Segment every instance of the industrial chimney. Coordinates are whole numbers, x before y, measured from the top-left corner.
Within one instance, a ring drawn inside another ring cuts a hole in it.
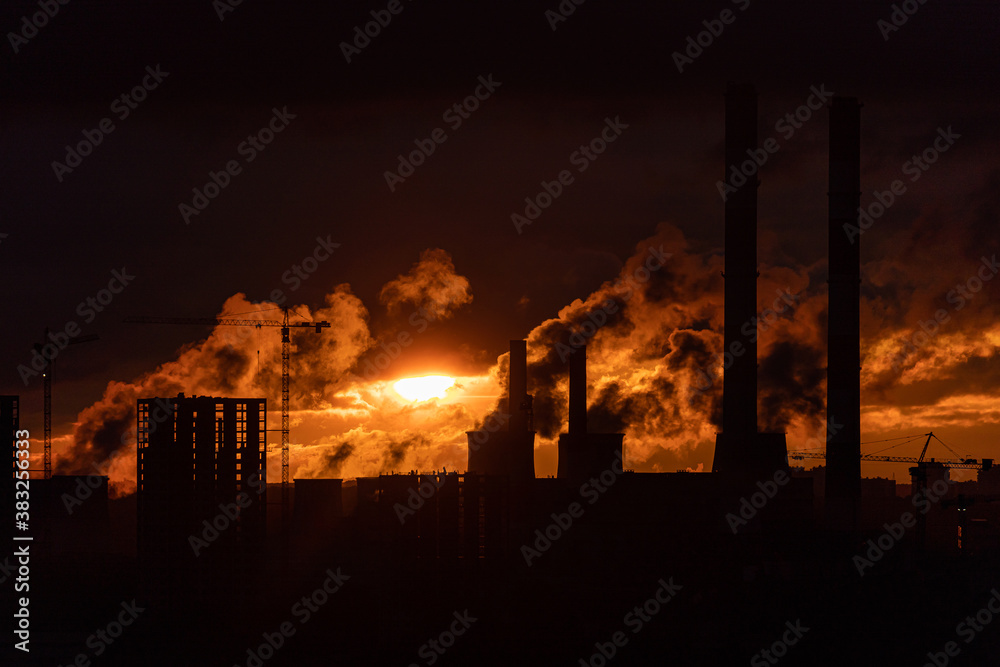
[[[860,104],[856,98],[835,97],[830,108],[829,141],[829,190],[828,194],[829,280],[827,419],[828,426],[827,461],[825,492],[828,515],[835,524],[848,529],[856,525],[860,491],[860,250],[858,236],[849,236],[844,225],[857,225],[860,200]]]
[[[725,106],[725,180],[735,191],[726,188],[725,211],[724,350],[732,354],[732,361],[723,373],[723,397],[722,432],[717,435],[713,472],[731,475],[751,476],[770,475],[778,468],[787,467],[784,433],[759,433],[757,427],[757,338],[742,334],[743,328],[757,318],[757,190],[759,183],[754,170],[739,187],[734,181],[733,174],[741,170],[757,149],[757,95],[753,85],[728,83]]]
[[[468,432],[468,471],[488,475],[508,475],[513,482],[534,479],[534,441],[535,433],[532,429],[532,396],[527,393],[527,359],[526,340],[510,340],[508,390],[505,410],[506,428],[490,429],[486,423],[481,430]],[[488,424],[496,424],[495,419]]]
[[[734,355],[732,364],[723,374],[723,432],[741,436],[753,436],[757,431],[757,375],[757,342],[741,334],[741,326],[756,317],[757,247],[757,190],[759,182],[755,174],[747,178],[747,182],[725,199],[724,349],[730,351],[734,342],[746,348],[742,355]],[[726,94],[725,129],[725,162],[728,179],[731,165],[741,165],[757,148],[757,95],[753,86],[730,84]]]
[[[527,393],[527,353],[525,340],[510,340],[509,345],[508,409],[510,416],[510,432],[527,432],[529,425],[530,398]]]
[[[569,358],[569,404],[568,433],[559,434],[557,478],[577,482],[593,477],[614,466],[622,467],[623,445],[624,434],[589,433],[587,427],[587,349],[585,344],[574,348]]]
[[[570,434],[583,434],[587,432],[587,349],[585,345],[575,349],[569,357],[569,409],[568,428]]]

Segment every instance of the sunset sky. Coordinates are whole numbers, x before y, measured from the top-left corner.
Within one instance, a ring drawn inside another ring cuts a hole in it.
[[[125,492],[134,475],[135,400],[178,393],[268,398],[268,428],[280,428],[280,339],[277,329],[124,324],[127,316],[279,318],[276,290],[300,318],[330,321],[323,333],[293,332],[291,475],[352,477],[396,470],[465,469],[465,432],[476,428],[503,391],[508,340],[528,340],[529,391],[535,395],[536,474],[556,474],[555,440],[566,427],[566,375],[553,345],[614,298],[618,307],[590,342],[590,425],[594,430],[625,431],[626,466],[640,471],[710,470],[721,400],[723,225],[723,94],[727,81],[753,82],[759,91],[759,136],[780,146],[760,169],[758,298],[762,311],[785,291],[798,299],[759,335],[760,425],[788,432],[789,449],[815,448],[825,428],[827,185],[827,110],[788,121],[817,89],[862,100],[862,209],[900,180],[903,190],[862,235],[862,440],[879,440],[932,430],[962,455],[1000,458],[1000,226],[1000,163],[998,157],[1000,6],[984,2],[926,2],[895,31],[884,27],[894,10],[890,2],[719,2],[685,6],[589,1],[558,21],[558,2],[488,4],[407,2],[364,47],[343,48],[386,2],[331,3],[321,9],[252,0],[220,15],[210,1],[143,6],[115,2],[67,3],[25,43],[4,40],[4,94],[0,100],[0,270],[4,311],[0,393],[22,395],[22,424],[41,442],[42,377],[21,378],[45,327],[60,331],[73,323],[101,340],[66,349],[56,359],[53,430],[56,472],[89,471],[91,463],[113,460],[112,479]],[[440,374],[456,380],[443,399],[413,402],[392,389],[397,379]],[[705,23],[722,29],[690,62],[676,63]],[[38,7],[18,0],[1,12],[5,35]],[[540,193],[557,191],[559,195],[527,225],[516,223]],[[905,465],[865,464],[864,474],[908,481]],[[66,152],[90,136],[100,140],[73,168]],[[422,165],[400,171],[400,158],[418,149]],[[606,149],[590,158],[580,149],[603,135]],[[271,481],[281,479],[278,449],[269,458]],[[225,187],[201,201],[212,174]],[[702,392],[702,370],[716,374],[715,385]],[[660,269],[641,271],[654,256],[665,256]]]

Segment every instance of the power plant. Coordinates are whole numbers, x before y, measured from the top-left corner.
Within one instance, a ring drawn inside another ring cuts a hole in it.
[[[801,664],[828,664],[830,653],[815,636],[836,644],[846,635],[858,643],[835,658],[872,665],[866,645],[904,635],[917,639],[948,624],[917,626],[892,616],[922,601],[942,604],[1000,568],[1000,471],[990,460],[925,460],[928,438],[919,459],[861,454],[861,267],[859,241],[844,233],[844,225],[857,224],[861,193],[860,102],[835,96],[829,109],[827,442],[825,453],[789,450],[784,432],[760,429],[757,332],[758,312],[758,172],[725,189],[724,214],[723,391],[711,471],[637,472],[628,468],[630,444],[620,421],[601,420],[601,377],[588,384],[588,348],[595,359],[605,343],[562,321],[556,329],[563,355],[523,339],[509,340],[505,394],[479,428],[452,439],[450,457],[465,444],[466,470],[386,471],[405,458],[366,461],[367,474],[348,479],[320,476],[332,447],[350,457],[353,444],[327,441],[301,448],[303,478],[289,481],[291,327],[331,328],[328,322],[251,321],[226,318],[134,318],[130,321],[281,327],[282,417],[281,485],[268,484],[266,398],[151,396],[136,399],[136,492],[130,503],[110,498],[107,474],[37,480],[50,515],[84,506],[87,530],[52,529],[65,537],[40,543],[88,556],[105,592],[150,607],[146,638],[155,638],[163,664],[187,664],[189,646],[209,646],[220,665],[306,664],[315,656],[342,664],[412,664],[413,653],[431,665],[443,654],[432,647],[458,647],[442,664],[638,664],[743,665],[754,651],[790,651],[793,628],[817,627],[794,647]],[[758,148],[758,101],[755,86],[730,83],[725,92],[725,179],[737,171]],[[915,462],[909,494],[893,479],[862,479],[861,461]],[[18,397],[0,396],[0,426],[7,437],[20,427]],[[112,538],[111,521],[136,531],[124,553],[93,547]],[[416,410],[404,416],[412,442],[425,442]],[[536,456],[553,456],[556,475],[536,478]],[[951,467],[978,470],[976,483],[950,480]],[[802,458],[826,458],[826,466],[808,470],[788,464]],[[51,570],[61,586],[73,585],[74,573]],[[879,624],[854,622],[861,610],[878,615]],[[145,644],[121,664],[143,664]],[[536,451],[537,435],[557,447]],[[567,388],[565,422],[561,407],[563,379]],[[6,516],[14,489],[4,486]],[[231,636],[250,648],[233,652]],[[280,495],[282,512],[267,510]]]

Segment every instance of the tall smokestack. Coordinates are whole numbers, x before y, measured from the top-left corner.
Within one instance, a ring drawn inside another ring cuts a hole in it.
[[[860,492],[860,249],[857,236],[849,236],[844,225],[857,225],[860,202],[860,104],[856,98],[835,97],[830,108],[829,147],[829,282],[827,423],[828,427],[826,494],[828,508],[841,519],[855,525]]]
[[[518,484],[534,478],[534,432],[532,428],[532,398],[527,393],[527,352],[525,340],[510,340],[507,409],[509,417],[506,430],[493,430],[485,424],[483,429],[467,432],[468,444],[468,472],[489,475],[505,475]]]
[[[735,188],[735,192],[727,189],[728,194],[725,200],[724,344],[724,351],[732,354],[732,362],[723,375],[723,394],[722,437],[718,438],[713,468],[714,472],[733,472],[744,469],[757,445],[757,339],[741,334],[741,328],[756,318],[756,294],[757,274],[756,263],[757,189],[759,182],[754,171],[741,186],[737,187],[734,176],[757,148],[757,95],[753,85],[728,83],[725,98],[725,182]]]
[[[757,344],[741,333],[742,326],[756,318],[757,188],[759,183],[754,172],[743,186],[727,196],[725,203],[725,275],[724,350],[731,351],[734,344],[742,345],[746,351],[738,356],[734,354],[730,368],[725,370],[723,382],[723,431],[735,434],[757,434]],[[729,84],[726,95],[725,140],[726,178],[731,178],[731,166],[740,167],[757,148],[757,93],[752,85]]]
[[[557,477],[576,483],[598,476],[613,466],[622,466],[624,434],[590,433],[587,428],[587,366],[586,345],[574,349],[569,358],[569,417],[568,432],[559,435]]]
[[[587,368],[586,345],[575,349],[570,356],[569,361],[569,418],[568,433],[573,434],[585,434],[587,430]]]
[[[522,433],[528,430],[527,407],[527,353],[525,340],[510,340],[508,392],[508,410],[511,416],[509,430],[513,433]]]

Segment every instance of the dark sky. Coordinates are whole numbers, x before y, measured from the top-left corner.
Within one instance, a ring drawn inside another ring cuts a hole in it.
[[[666,221],[683,231],[694,251],[710,254],[722,251],[722,205],[714,184],[722,175],[722,97],[727,81],[755,82],[760,93],[760,139],[776,134],[775,123],[807,100],[811,86],[862,99],[863,204],[897,177],[903,164],[950,125],[961,137],[864,238],[862,257],[883,280],[867,298],[881,310],[864,324],[870,332],[917,323],[951,284],[971,273],[980,254],[997,248],[1000,4],[929,0],[885,39],[877,22],[891,19],[893,3],[876,1],[653,3],[588,0],[553,29],[545,13],[560,3],[401,3],[402,10],[348,64],[339,46],[387,2],[286,3],[246,0],[220,19],[212,2],[70,2],[15,51],[9,33],[22,30],[22,17],[40,11],[35,3],[18,0],[3,5],[3,93],[0,102],[0,260],[4,305],[0,392],[22,394],[29,426],[40,430],[40,380],[23,385],[17,371],[46,326],[58,329],[73,321],[102,340],[72,349],[57,361],[56,428],[65,431],[80,410],[99,399],[107,381],[127,381],[173,357],[175,349],[198,338],[199,330],[122,324],[127,315],[212,316],[237,291],[256,302],[289,285],[281,276],[326,238],[341,245],[290,298],[315,308],[337,284],[347,283],[369,311],[373,332],[389,317],[378,301],[380,287],[409,269],[427,248],[444,249],[475,298],[413,349],[449,358],[452,372],[484,372],[511,338],[526,337],[538,324],[615,277],[636,246]],[[817,111],[760,172],[760,261],[801,270],[823,261],[826,249],[826,110]],[[599,134],[608,117],[629,126],[532,225],[516,233],[510,217],[566,168],[575,149]],[[440,126],[448,136],[410,177],[390,192],[383,174]],[[232,159],[243,170],[187,225],[178,207]],[[60,183],[51,164],[108,117],[115,128]],[[124,267],[136,278],[89,324],[76,310]],[[726,9],[736,18],[680,73],[673,56]],[[274,107],[295,117],[249,164],[237,147],[271,120]],[[456,130],[441,117],[451,106],[475,92],[480,75],[501,83]],[[141,82],[148,67],[170,73],[122,120],[112,102]],[[984,302],[981,321],[994,322]]]

